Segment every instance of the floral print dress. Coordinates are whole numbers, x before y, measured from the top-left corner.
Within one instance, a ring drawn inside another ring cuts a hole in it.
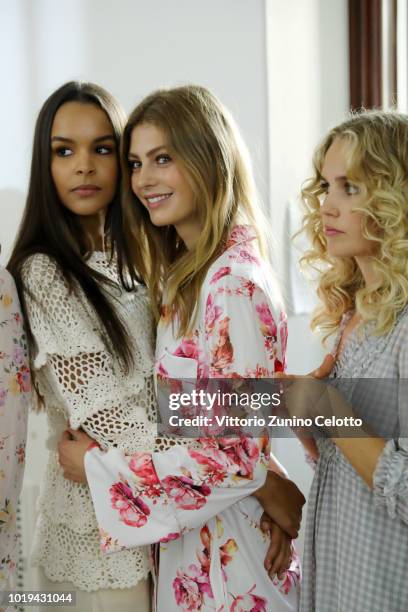
[[[19,546],[16,525],[16,511],[23,478],[25,455],[27,417],[31,396],[31,388],[26,339],[24,334],[20,307],[14,283],[11,277],[4,269],[0,267],[0,608],[1,606],[1,591],[15,589],[16,566],[18,559]]]
[[[267,436],[242,437],[206,438],[182,441],[164,451],[126,456],[115,448],[106,452],[94,447],[86,453],[85,466],[102,539],[102,549],[108,553],[128,547],[157,542],[155,561],[161,565],[156,578],[155,605],[159,612],[171,612],[175,610],[233,612],[252,610],[257,612],[297,610],[300,573],[298,558],[294,555],[291,566],[281,580],[269,578],[263,564],[269,541],[259,528],[262,509],[252,494],[265,480],[270,449]],[[169,378],[226,378],[267,377],[283,369],[287,336],[286,324],[268,268],[258,258],[253,231],[246,226],[237,226],[233,231],[224,251],[210,267],[202,287],[194,329],[188,338],[175,338],[173,326],[166,321],[164,308],[158,331],[155,368],[159,382]]]

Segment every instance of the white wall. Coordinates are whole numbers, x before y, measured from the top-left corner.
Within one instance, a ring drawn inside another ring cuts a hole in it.
[[[266,0],[267,68],[269,111],[268,115],[270,144],[269,151],[269,191],[271,215],[274,231],[280,246],[277,254],[278,266],[287,297],[291,296],[288,259],[291,242],[291,232],[288,227],[289,203],[294,206],[301,184],[311,173],[311,159],[314,148],[327,130],[343,120],[348,109],[348,67],[347,0]],[[307,373],[317,366],[324,354],[319,339],[311,334],[308,328],[309,314],[289,316],[288,371],[297,374]],[[274,445],[274,451],[303,491],[308,492],[312,476],[310,468],[304,463],[303,452],[295,439],[277,439]],[[303,542],[303,528],[299,544],[301,550]]]
[[[4,246],[0,261],[5,262],[16,230],[26,192],[33,128],[36,115],[43,101],[58,86],[70,79],[92,80],[104,86],[117,96],[128,111],[146,94],[155,88],[193,82],[208,86],[221,98],[234,114],[254,157],[258,182],[263,197],[267,200],[268,186],[267,120],[265,31],[264,26],[264,0],[183,0],[146,2],[142,0],[71,0],[64,2],[49,0],[0,0],[0,50],[2,83],[7,83],[0,97],[0,111],[2,120],[2,145],[0,149],[0,242]]]
[[[286,0],[282,3],[276,0],[266,0],[266,20],[268,65],[267,76],[268,81],[270,156],[269,165],[271,210],[276,234],[283,247],[291,241],[285,225],[286,209],[289,201],[298,195],[301,183],[311,174],[311,159],[314,148],[326,131],[344,118],[348,108],[347,1],[342,0]],[[280,269],[285,270],[282,247],[280,254]]]

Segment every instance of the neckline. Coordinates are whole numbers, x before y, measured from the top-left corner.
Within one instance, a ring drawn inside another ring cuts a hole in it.
[[[340,357],[343,353],[350,338],[353,334],[358,326],[352,329],[344,344],[342,352],[338,357],[337,355],[338,349],[341,341],[342,335],[346,326],[351,319],[355,311],[356,310],[350,310],[343,314],[337,333],[336,339],[334,343],[333,347],[330,353],[334,357],[337,362]]]
[[[357,325],[350,333],[345,342],[340,356],[336,359],[333,371],[333,377],[337,377],[341,372],[341,377],[356,378],[361,378],[364,372],[370,365],[375,357],[384,351],[391,335],[396,329],[404,315],[408,314],[408,303],[398,315],[395,323],[391,330],[385,334],[379,336],[375,336],[371,333],[374,327],[375,321],[371,321],[362,328],[359,345],[357,342],[358,338],[356,332],[361,328]],[[354,311],[348,311],[343,317],[342,321],[339,327],[338,337],[332,352],[333,356],[335,355],[341,334],[351,317]],[[362,358],[356,363],[353,364],[353,354],[358,350],[364,350],[364,359]],[[367,344],[372,340],[372,345],[367,351]]]
[[[344,352],[349,340],[353,342],[355,334],[361,329],[362,333],[362,338],[366,336],[366,332],[367,326],[361,328],[362,322],[361,315],[360,319],[349,332],[346,338],[342,344],[342,337],[347,326],[350,322],[353,317],[356,313],[356,310],[349,310],[343,315],[341,323],[338,330],[336,341],[332,350],[331,353],[336,360],[340,359],[341,356]],[[338,353],[339,349],[341,345],[342,345],[342,349],[340,353]],[[368,323],[369,327],[372,326]]]

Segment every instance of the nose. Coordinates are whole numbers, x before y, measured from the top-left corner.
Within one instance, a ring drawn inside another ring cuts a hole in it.
[[[76,173],[78,174],[87,175],[95,173],[95,166],[92,153],[85,151],[81,151],[77,153],[76,162]]]
[[[323,216],[325,215],[334,217],[338,217],[339,215],[339,210],[337,206],[335,204],[334,199],[331,193],[327,193],[324,198],[323,202],[321,206],[320,211]]]
[[[151,164],[145,163],[132,174],[132,184],[135,190],[141,190],[146,189],[155,185],[157,181],[154,169]]]

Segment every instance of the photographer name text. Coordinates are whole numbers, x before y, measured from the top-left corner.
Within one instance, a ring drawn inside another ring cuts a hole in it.
[[[276,415],[270,415],[266,418],[255,415],[247,417],[226,415],[199,415],[192,417],[184,417],[174,414],[169,417],[168,422],[171,427],[211,427],[215,426],[224,428],[233,427],[287,427],[291,428],[308,427],[361,427],[363,423],[362,419],[354,417],[335,417],[337,416],[326,417],[322,415],[318,415],[313,418],[289,417],[279,417]]]

